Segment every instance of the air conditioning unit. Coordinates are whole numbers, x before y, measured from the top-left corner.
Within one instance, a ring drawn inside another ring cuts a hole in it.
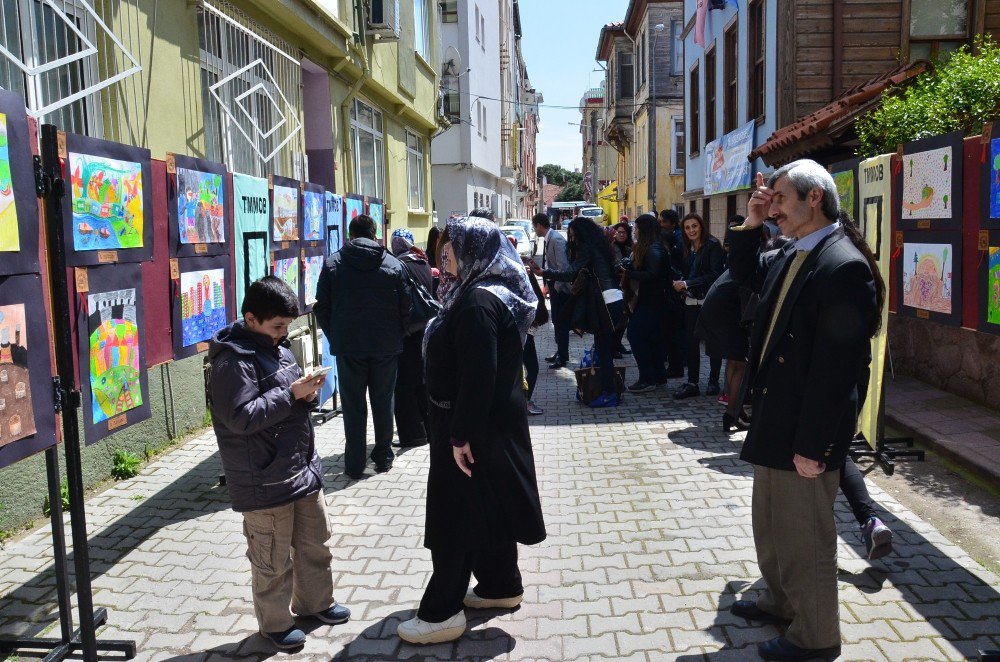
[[[367,33],[379,36],[383,40],[398,40],[400,36],[400,0],[370,0],[370,11],[367,24]]]

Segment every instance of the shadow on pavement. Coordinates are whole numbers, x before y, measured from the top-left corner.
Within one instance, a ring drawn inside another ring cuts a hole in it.
[[[409,644],[399,639],[395,629],[400,623],[414,616],[414,610],[402,610],[393,613],[365,629],[339,653],[333,657],[331,662],[371,662],[392,659],[406,659],[489,660],[504,656],[513,651],[517,641],[502,628],[494,627],[467,631],[461,638],[453,642],[422,646]],[[469,621],[469,628],[486,622],[489,618],[476,618]]]

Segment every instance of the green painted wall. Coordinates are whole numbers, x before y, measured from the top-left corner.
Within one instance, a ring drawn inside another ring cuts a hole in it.
[[[150,419],[120,432],[82,450],[85,486],[90,487],[110,478],[113,456],[116,450],[124,449],[140,457],[163,449],[171,443],[170,431],[176,429],[175,438],[181,438],[204,426],[206,413],[202,382],[202,354],[187,359],[152,369],[149,374],[149,391],[152,415]],[[44,454],[39,454],[0,471],[0,530],[11,532],[22,530],[35,519],[43,516],[43,504],[47,494]],[[64,447],[58,446],[62,477],[65,481]]]

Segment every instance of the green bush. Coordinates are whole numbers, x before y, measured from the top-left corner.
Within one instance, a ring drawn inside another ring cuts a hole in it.
[[[117,480],[128,479],[138,475],[141,463],[141,459],[133,453],[123,449],[117,449],[113,456],[113,465],[111,471],[111,476]]]
[[[976,38],[975,48],[964,46],[952,55],[950,59],[922,74],[906,87],[891,89],[884,92],[881,106],[869,112],[857,120],[855,127],[860,143],[857,155],[865,157],[896,151],[897,145],[914,140],[961,130],[968,136],[981,133],[984,123],[994,121],[1000,114],[1000,47],[989,35]]]
[[[63,512],[69,511],[70,505],[70,497],[67,479],[64,479],[61,484],[60,492],[61,496],[61,503]],[[45,516],[49,515],[51,511],[50,503],[48,498],[46,495],[43,505],[43,512]]]

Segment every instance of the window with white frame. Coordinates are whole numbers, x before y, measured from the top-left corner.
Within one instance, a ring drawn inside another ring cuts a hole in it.
[[[683,174],[685,169],[685,146],[684,123],[683,118],[675,118],[673,121],[672,139],[673,145],[671,164],[671,170],[672,174]]]
[[[408,208],[424,210],[424,154],[423,139],[410,131],[406,131],[407,172],[408,178]]]
[[[302,115],[302,68],[293,48],[263,27],[229,5],[205,2],[198,13],[205,152],[209,160],[224,162],[233,170],[261,176],[271,173],[284,176],[294,176],[301,163],[300,155],[304,152],[304,133],[299,119]]]
[[[683,34],[683,23],[679,20],[673,20],[671,23],[671,74],[675,76],[683,75],[684,71],[684,46],[682,34]]]
[[[481,35],[481,42],[480,40],[482,50],[485,51],[486,43],[486,34],[485,19],[485,15],[480,14],[479,19],[480,24],[479,31]]]
[[[477,135],[481,137],[483,134],[483,124],[482,101],[477,99],[476,104],[476,121]]]
[[[477,43],[482,41],[481,32],[481,24],[480,20],[481,16],[480,11],[477,4],[475,7],[475,36]]]
[[[384,186],[384,140],[382,112],[356,98],[350,109],[350,117],[356,192],[361,195],[379,198],[383,198]]]
[[[487,110],[484,103],[480,102],[482,118],[481,122],[482,126],[482,136],[484,141],[488,140],[487,139]]]
[[[82,35],[95,44],[111,44],[109,39],[96,40],[97,27],[92,15],[78,2],[66,0],[57,4],[65,19],[57,15],[56,5],[34,0],[1,0],[0,5],[0,44],[28,68],[36,68],[63,58],[70,58],[86,48]],[[97,53],[39,73],[29,76],[6,57],[0,58],[0,87],[21,94],[29,111],[59,106],[41,117],[42,122],[55,124],[67,131],[104,138],[100,108],[93,94],[60,106],[61,101],[85,90],[99,80]]]
[[[413,0],[414,12],[414,32],[416,51],[424,60],[429,62],[431,57],[430,50],[430,26],[428,18],[428,0]]]

